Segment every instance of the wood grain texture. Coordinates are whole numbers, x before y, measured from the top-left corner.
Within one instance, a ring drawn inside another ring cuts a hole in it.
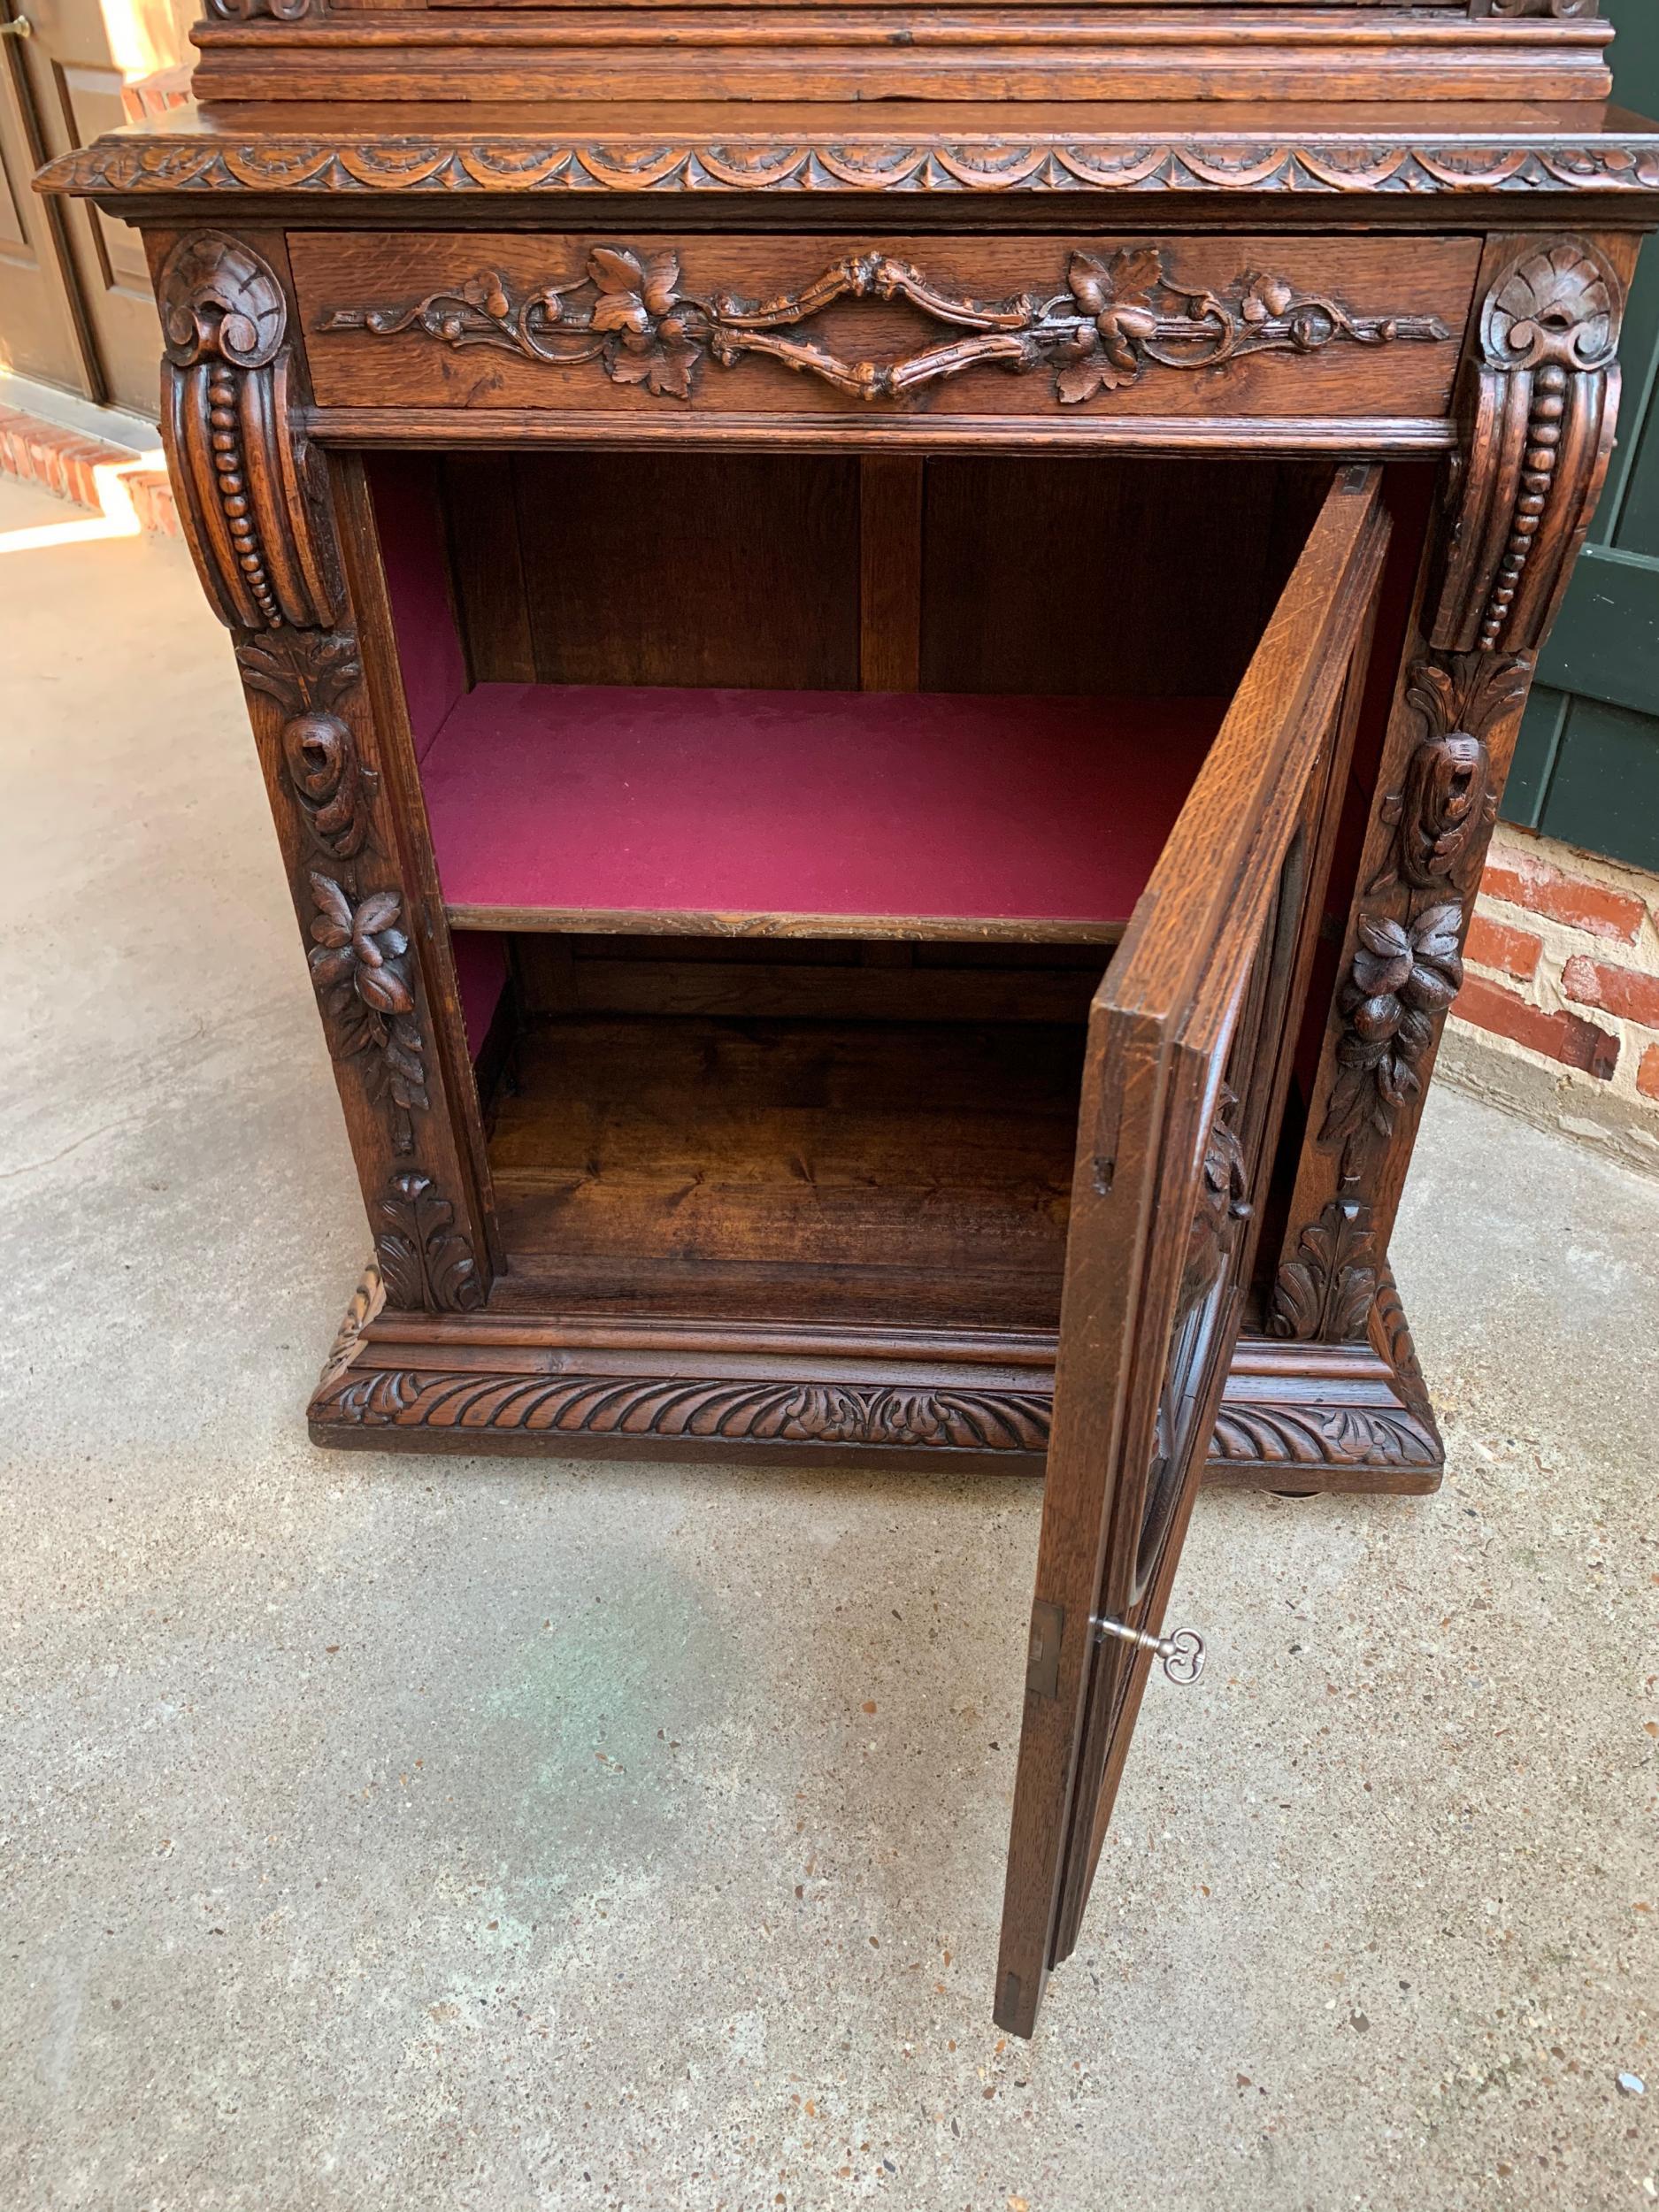
[[[1379,764],[1376,795],[1356,878],[1273,1299],[1271,1325],[1286,1335],[1356,1339],[1376,1334],[1383,1260],[1444,1021],[1463,980],[1462,946],[1533,669],[1603,480],[1617,405],[1617,342],[1630,264],[1628,241],[1571,237],[1489,240],[1459,400],[1471,456],[1427,563],[1424,605],[1409,634]]]
[[[1474,245],[1449,240],[1409,250],[1381,242],[1180,241],[944,239],[859,240],[480,235],[318,233],[289,237],[312,383],[323,406],[445,403],[472,410],[544,403],[628,415],[680,408],[811,416],[872,406],[1026,416],[1069,408],[1126,414],[1240,411],[1433,416],[1447,408],[1478,255]]]
[[[328,626],[334,611],[334,551],[318,516],[316,486],[291,416],[292,352],[286,294],[276,272],[253,246],[218,232],[188,231],[159,257],[155,280],[165,334],[162,433],[181,521],[204,591],[224,623],[246,629]]]
[[[533,128],[509,105],[402,104],[364,113],[336,103],[271,110],[254,125],[242,110],[202,111],[103,137],[47,165],[39,188],[88,196],[325,195],[350,201],[383,194],[415,204],[486,195],[624,194],[902,196],[1100,194],[1130,197],[1313,197],[1325,218],[1371,203],[1390,222],[1417,219],[1424,201],[1475,202],[1486,196],[1628,199],[1659,193],[1659,134],[1639,119],[1538,107],[1560,96],[1534,81],[1520,106],[1489,87],[1438,128],[1435,106],[1333,108],[1337,87],[1277,98],[1271,114],[1248,110],[1223,124],[1203,102],[1052,106],[988,100],[940,102],[882,117],[866,105],[625,102],[549,108]]]
[[[1041,1475],[1051,1417],[1055,1340],[1052,1333],[892,1325],[861,1327],[831,1322],[741,1324],[598,1306],[578,1316],[541,1315],[514,1305],[499,1281],[488,1312],[378,1316],[385,1296],[375,1265],[350,1304],[310,1408],[313,1440],[330,1447],[513,1455],[541,1453],[773,1464],[797,1458],[790,1440],[755,1430],[702,1432],[689,1420],[668,1435],[582,1417],[606,1405],[605,1380],[657,1406],[677,1386],[692,1397],[761,1383],[785,1394],[851,1386],[911,1397],[945,1393],[1015,1415],[1017,1425],[987,1450],[936,1432],[921,1445],[837,1446],[834,1464]],[[1233,1359],[1204,1474],[1210,1484],[1420,1494],[1437,1486],[1441,1453],[1432,1419],[1402,1398],[1394,1363],[1368,1347],[1287,1346],[1242,1338]],[[586,1387],[567,1396],[548,1391],[549,1378],[575,1375]],[[1041,1430],[1042,1441],[1030,1448],[1011,1440],[1025,1422]],[[349,1371],[353,1389],[347,1400],[331,1387]],[[461,1421],[463,1390],[478,1385]]]
[[[1003,1274],[1037,1279],[1030,1292],[1010,1289],[1024,1310],[1041,1291],[1040,1326],[1056,1319],[1082,1043],[1081,1026],[948,1025],[576,1015],[539,1027],[521,1045],[517,1093],[499,1104],[489,1154],[510,1268],[549,1281],[565,1262],[591,1262],[641,1286],[657,1269],[676,1284],[709,1264],[793,1270],[833,1299],[841,1280],[865,1312],[881,1271],[899,1269],[925,1280],[972,1275],[991,1313]]]
[[[919,682],[923,613],[923,522],[924,464],[919,457],[869,456],[859,463],[860,567],[860,687],[873,691],[915,691]]]
[[[1062,1634],[1055,1681],[1027,1687],[997,1978],[996,2017],[1012,2033],[1031,2033],[1048,1970],[1071,1947],[1145,1671],[1144,1655],[1094,1642],[1087,1624],[1098,1613],[1156,1633],[1229,1362],[1248,1260],[1248,1233],[1215,1242],[1194,1297],[1192,1238],[1216,1196],[1231,1217],[1253,1210],[1276,1132],[1261,1127],[1252,1160],[1238,1147],[1220,1179],[1211,1164],[1238,1086],[1280,1050],[1259,997],[1256,1035],[1240,1028],[1258,962],[1271,945],[1282,872],[1363,633],[1386,541],[1376,472],[1354,470],[1339,478],[1094,1004],[1084,1078],[1051,1440],[1033,1620],[1033,1650]]]
[[[1487,97],[1604,100],[1610,86],[1602,55],[1611,27],[1595,19],[1495,17],[1479,23],[1437,10],[1346,6],[1202,8],[1007,4],[979,8],[873,5],[585,7],[466,15],[350,13],[283,25],[279,53],[266,27],[210,22],[198,29],[197,96],[207,101],[467,97],[481,100],[787,97],[803,102],[855,99],[1165,100],[1251,101],[1385,98],[1435,102]]]

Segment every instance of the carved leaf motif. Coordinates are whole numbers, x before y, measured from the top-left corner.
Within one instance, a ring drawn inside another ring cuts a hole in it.
[[[1224,1084],[1206,1136],[1196,1208],[1190,1225],[1177,1316],[1183,1317],[1208,1294],[1224,1274],[1237,1232],[1237,1224],[1251,1217],[1245,1157],[1231,1118],[1237,1103],[1236,1094]]]
[[[1362,1465],[1430,1469],[1439,1464],[1440,1452],[1432,1430],[1421,1417],[1367,1408],[1339,1412],[1311,1407],[1223,1404],[1212,1439],[1211,1460],[1230,1463],[1344,1468]]]
[[[1259,325],[1277,317],[1283,317],[1291,310],[1295,297],[1294,288],[1283,277],[1257,275],[1248,280],[1242,295],[1240,311],[1246,323]]]
[[[416,1169],[395,1175],[376,1207],[376,1250],[388,1302],[403,1310],[474,1310],[483,1302],[483,1288],[467,1238],[453,1226],[454,1209],[426,1175]]]
[[[644,254],[620,244],[591,247],[580,279],[529,288],[518,296],[495,274],[416,301],[338,308],[323,316],[320,329],[396,335],[413,330],[449,345],[492,344],[557,369],[600,361],[613,380],[685,401],[705,353],[727,370],[749,356],[767,356],[864,401],[894,397],[986,364],[1016,373],[1051,365],[1062,403],[1077,404],[1138,379],[1148,365],[1188,372],[1258,350],[1306,354],[1339,342],[1377,346],[1402,340],[1445,342],[1450,334],[1435,317],[1357,316],[1327,297],[1302,298],[1279,277],[1244,277],[1224,294],[1185,292],[1165,278],[1159,249],[1141,244],[1119,249],[1108,259],[1077,250],[1068,257],[1065,292],[1043,301],[1025,292],[1002,302],[968,298],[932,282],[919,269],[874,250],[844,257],[801,290],[749,303],[723,293],[704,298],[682,292],[680,258],[670,250]],[[902,297],[953,334],[900,360],[847,360],[826,346],[786,334],[838,300]],[[595,297],[576,305],[570,296],[590,288]]]
[[[1448,901],[1432,905],[1404,923],[1378,913],[1362,914],[1351,972],[1339,1001],[1348,1025],[1338,1047],[1339,1071],[1321,1135],[1326,1142],[1365,1125],[1384,1137],[1392,1133],[1394,1113],[1421,1087],[1417,1069],[1433,1040],[1436,1023],[1462,986],[1463,906]]]
[[[971,1390],[924,1392],[872,1385],[850,1386],[608,1376],[368,1369],[359,1364],[326,1378],[313,1409],[325,1417],[361,1425],[503,1430],[551,1433],[667,1437],[1035,1454],[1046,1448],[1051,1402],[1042,1394]],[[388,1281],[393,1304],[407,1302]],[[409,1231],[400,1228],[398,1239],[413,1248]]]
[[[1352,1342],[1364,1339],[1379,1277],[1372,1257],[1370,1209],[1356,1199],[1338,1197],[1324,1209],[1317,1221],[1302,1231],[1296,1258],[1281,1265],[1276,1281],[1270,1319],[1271,1333],[1277,1338],[1303,1341]]]
[[[341,884],[314,871],[310,878],[316,913],[311,926],[312,977],[326,1015],[334,1058],[343,1061],[366,1056],[365,1079],[371,1098],[392,1103],[394,1148],[405,1153],[412,1149],[411,1112],[430,1110],[424,1071],[424,1040],[414,1012],[414,995],[403,961],[410,947],[400,926],[401,898],[396,891],[380,890],[357,902]]]
[[[493,317],[504,318],[511,312],[511,303],[505,280],[498,272],[484,271],[466,280],[462,287],[461,296]]]

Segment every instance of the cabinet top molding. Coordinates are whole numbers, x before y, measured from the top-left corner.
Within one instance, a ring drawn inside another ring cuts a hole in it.
[[[953,128],[942,115],[937,131],[899,134],[867,122],[807,135],[797,109],[785,128],[758,127],[734,114],[729,129],[667,134],[672,119],[657,108],[651,119],[662,137],[643,135],[640,118],[617,113],[618,134],[455,129],[417,134],[352,129],[229,131],[181,109],[159,125],[115,132],[49,163],[35,180],[42,192],[96,197],[180,194],[457,196],[475,193],[1007,193],[1428,195],[1532,194],[1659,195],[1659,130],[1640,124],[1605,132],[1503,130],[1491,136],[1418,127],[1404,134],[1342,130],[1161,132],[1078,127],[1034,131]]]

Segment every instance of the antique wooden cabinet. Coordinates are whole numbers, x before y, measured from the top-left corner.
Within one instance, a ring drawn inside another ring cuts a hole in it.
[[[371,1448],[734,1455],[1048,1472],[996,2016],[1029,2033],[1047,1970],[1071,1948],[1148,1669],[1194,1673],[1201,1653],[1162,1624],[1197,1481],[1430,1491],[1442,1453],[1387,1260],[1389,1234],[1518,717],[1614,437],[1620,317],[1640,234],[1659,207],[1659,136],[1605,108],[1607,27],[1588,0],[1445,0],[1442,5],[907,4],[353,5],[347,0],[222,0],[199,32],[201,109],[82,149],[41,180],[141,227],[162,309],[164,434],[202,584],[233,635],[377,1252],[310,1409],[319,1441]]]

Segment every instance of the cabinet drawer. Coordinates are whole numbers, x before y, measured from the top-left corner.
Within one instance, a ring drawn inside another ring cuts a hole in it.
[[[819,420],[877,413],[997,419],[1128,417],[1437,418],[1446,413],[1479,253],[1475,241],[1204,237],[1192,238],[692,236],[395,232],[296,234],[288,240],[315,397],[321,407],[535,409],[605,419],[674,416]]]

